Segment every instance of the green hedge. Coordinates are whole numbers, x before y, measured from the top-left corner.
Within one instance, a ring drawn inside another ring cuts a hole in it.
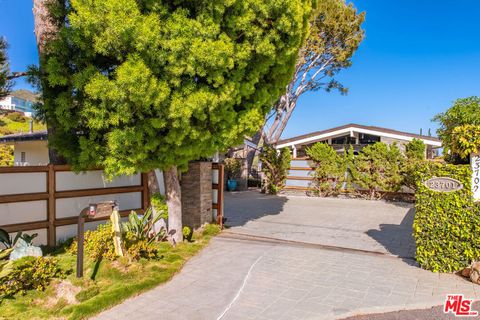
[[[471,189],[471,171],[468,165],[448,165],[430,162],[418,168],[418,174],[416,200],[416,211],[413,228],[413,233],[416,243],[416,258],[421,267],[436,272],[449,272],[458,271],[470,264],[474,260],[480,258],[480,206],[473,203]],[[433,177],[442,177],[444,176],[456,179],[463,183],[464,189],[448,193],[442,193],[431,190],[422,183]]]

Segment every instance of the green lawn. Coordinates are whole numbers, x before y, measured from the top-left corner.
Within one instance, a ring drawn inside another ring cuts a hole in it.
[[[57,258],[62,269],[71,272],[65,280],[70,281],[73,289],[80,290],[75,296],[78,301],[78,304],[68,304],[64,298],[56,299],[56,289],[60,280],[55,280],[44,292],[32,291],[23,296],[18,295],[11,299],[4,299],[0,305],[0,319],[37,319],[41,318],[62,319],[81,319],[89,317],[113,306],[132,296],[147,290],[167,281],[180,270],[186,261],[207,245],[212,236],[219,232],[219,228],[212,225],[205,229],[202,234],[196,233],[192,242],[185,242],[173,247],[169,244],[164,242],[157,244],[161,254],[159,260],[141,260],[128,265],[127,262],[103,260],[99,263],[89,260],[85,261],[84,279],[76,279],[74,270],[77,257],[62,250],[53,255]]]

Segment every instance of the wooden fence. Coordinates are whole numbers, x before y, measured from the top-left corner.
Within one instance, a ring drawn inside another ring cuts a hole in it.
[[[101,172],[89,171],[85,174],[74,175],[69,166],[61,165],[48,165],[46,166],[7,167],[0,167],[0,227],[9,232],[36,230],[46,229],[46,241],[48,245],[55,245],[57,241],[57,228],[76,224],[79,211],[87,206],[89,201],[95,197],[120,197],[129,193],[130,197],[127,202],[127,208],[123,209],[121,203],[120,207],[122,216],[127,216],[131,210],[142,212],[149,206],[149,194],[146,174],[128,177],[109,183],[104,181],[100,186],[98,182]],[[9,223],[5,220],[28,220],[23,222]],[[72,202],[68,203],[68,199],[72,199],[76,201],[72,207]],[[30,192],[24,193],[17,192],[19,189]],[[94,188],[90,188],[92,180]]]
[[[57,232],[59,228],[76,225],[79,212],[91,202],[97,202],[109,200],[120,200],[120,215],[125,218],[132,210],[142,214],[150,205],[147,174],[140,174],[128,177],[122,177],[115,179],[111,182],[106,182],[103,178],[101,170],[88,171],[78,175],[71,171],[71,167],[64,165],[48,165],[46,166],[0,167],[0,227],[10,233],[21,231],[32,231],[46,233],[45,239],[40,241],[54,246],[62,238]],[[212,207],[214,218],[218,224],[223,225],[224,173],[224,165],[216,163],[212,163]],[[76,228],[72,228],[69,233],[65,231],[65,237],[76,235]],[[87,225],[107,218],[86,219]]]

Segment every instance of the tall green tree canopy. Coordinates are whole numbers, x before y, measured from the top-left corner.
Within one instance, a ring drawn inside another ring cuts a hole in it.
[[[436,115],[433,120],[439,123],[440,127],[437,131],[438,135],[442,140],[445,151],[450,151],[451,153],[447,159],[455,163],[468,161],[464,154],[460,155],[457,149],[453,146],[457,144],[460,133],[458,128],[456,133],[455,128],[467,125],[472,126],[480,126],[480,97],[473,96],[467,98],[457,99],[452,106],[446,112]]]
[[[111,175],[126,174],[158,168],[165,169],[175,165],[184,166],[191,160],[211,155],[217,150],[222,150],[241,141],[244,135],[253,133],[264,119],[272,104],[278,99],[293,74],[298,52],[307,32],[312,4],[310,0],[192,0],[163,1],[143,0],[72,0],[51,11],[62,26],[56,39],[49,43],[42,72],[45,116],[48,122],[56,128],[50,142],[77,170],[100,165]]]
[[[7,54],[7,48],[8,46],[6,40],[0,36],[0,99],[6,97],[10,92],[12,87],[12,83],[9,78],[10,74],[10,70],[9,65]]]

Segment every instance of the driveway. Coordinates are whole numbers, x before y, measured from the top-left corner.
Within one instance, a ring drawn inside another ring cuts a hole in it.
[[[480,291],[473,284],[457,276],[448,274],[435,274],[418,268],[413,260],[414,246],[410,235],[414,209],[409,205],[373,201],[295,197],[272,197],[253,192],[226,194],[225,207],[228,229],[214,239],[210,245],[186,264],[183,270],[168,283],[127,301],[99,315],[97,319],[276,319],[337,319],[364,314],[424,308],[442,304],[447,293],[463,293],[466,298],[480,299]]]

